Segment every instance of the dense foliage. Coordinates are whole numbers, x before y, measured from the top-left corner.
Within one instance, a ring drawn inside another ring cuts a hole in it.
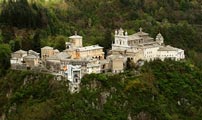
[[[13,2],[13,0],[9,0],[8,2],[1,4],[0,24],[1,34],[3,37],[3,42],[9,44],[12,50],[14,51],[21,48],[26,50],[31,49],[39,51],[41,46],[50,45],[61,50],[63,49],[62,45],[66,41],[68,36],[73,35],[76,30],[80,35],[84,36],[84,45],[99,44],[105,48],[106,50],[110,48],[112,43],[114,30],[121,27],[127,30],[129,34],[131,34],[138,30],[139,27],[143,27],[145,32],[151,33],[152,38],[159,32],[161,32],[165,38],[165,43],[168,44],[185,49],[186,54],[194,63],[200,67],[202,66],[200,60],[202,56],[202,50],[200,46],[202,43],[201,20],[202,22],[201,0],[171,0],[167,1],[157,0],[104,0],[77,0],[53,1],[45,2],[42,0],[36,2],[24,0],[17,0],[17,2]]]
[[[202,93],[201,89],[202,81],[202,46],[202,28],[201,30],[202,21],[201,0],[66,0],[58,2],[50,1],[47,3],[43,0],[39,0],[37,3],[25,0],[9,0],[0,4],[0,116],[4,116],[10,120],[45,120],[50,119],[54,120],[71,119],[79,120],[100,119],[156,119],[169,120],[178,119],[185,120],[187,119],[200,120],[202,116]],[[87,75],[82,79],[81,92],[76,94],[70,94],[68,90],[67,81],[55,81],[52,75],[35,73],[28,71],[17,71],[7,70],[10,65],[9,59],[11,51],[15,51],[19,49],[27,50],[32,49],[40,52],[40,48],[46,45],[52,46],[60,50],[64,49],[64,43],[68,40],[68,36],[73,35],[75,31],[84,37],[84,45],[99,44],[104,47],[106,51],[109,49],[113,39],[114,30],[121,27],[127,30],[129,34],[136,32],[140,26],[153,37],[160,31],[165,39],[165,43],[174,46],[179,47],[185,50],[187,60],[184,62],[164,61],[166,62],[156,61],[151,63],[147,63],[141,68],[135,68],[139,71],[134,70],[134,64],[128,64],[129,70],[122,74],[117,75],[103,74],[95,74]]]
[[[10,65],[10,56],[11,52],[10,47],[6,44],[1,44],[0,42],[0,77],[3,76],[6,70],[9,69]]]
[[[6,76],[0,79],[0,98],[1,102],[0,107],[0,116],[4,113],[7,118],[11,120],[34,120],[36,119],[43,120],[47,119],[52,120],[74,119],[75,120],[114,119],[126,119],[128,118],[140,120],[145,119],[157,119],[170,120],[177,119],[182,120],[189,119],[200,120],[202,116],[202,95],[201,86],[202,72],[198,70],[192,64],[185,62],[180,62],[168,61],[164,62],[158,61],[153,61],[155,62],[145,64],[140,70],[141,74],[138,74],[134,71],[128,71],[122,74],[117,75],[97,74],[86,75],[82,80],[81,90],[80,93],[70,94],[68,90],[67,82],[54,80],[52,75],[35,73],[27,71],[28,72],[12,71],[8,72]]]

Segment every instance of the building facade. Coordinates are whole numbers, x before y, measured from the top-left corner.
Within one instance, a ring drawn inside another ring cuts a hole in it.
[[[11,67],[14,69],[29,68],[31,68],[39,66],[39,64],[40,58],[39,53],[36,52],[32,50],[27,51],[21,50],[19,50],[11,54],[11,60],[10,58]]]
[[[121,27],[121,29],[115,31],[115,38],[113,43],[112,44],[112,49],[109,53],[112,55],[116,55],[118,54],[123,56],[132,60],[136,63],[139,60],[151,61],[152,60],[159,59],[163,60],[168,58],[172,58],[174,60],[180,60],[185,58],[184,51],[184,50],[170,46],[165,46],[164,43],[164,39],[162,35],[160,33],[158,34],[157,35],[155,39],[151,37],[150,37],[148,33],[143,32],[142,28],[140,28],[139,32],[135,33],[131,35],[128,35],[127,31],[124,31]]]
[[[70,41],[71,42],[66,42],[66,50],[63,51],[66,52],[71,55],[71,58],[74,59],[92,58],[95,59],[93,58],[100,59],[104,59],[104,56],[103,47],[99,46],[100,45],[95,45],[87,46],[83,47],[82,36],[77,35],[77,33],[75,33],[75,35],[69,37]]]
[[[28,55],[27,51],[21,50],[19,50],[11,54],[11,58],[10,61],[11,65],[14,64],[23,64],[24,60],[23,58]]]
[[[83,46],[83,37],[76,34],[69,37],[69,42],[66,42],[66,49],[61,52],[58,50],[48,46],[41,48],[41,60],[38,53],[32,50],[27,51],[19,50],[13,53],[12,53],[10,61],[12,67],[18,65],[27,67],[32,68],[39,66],[43,66],[49,73],[57,73],[54,75],[59,75],[65,77],[69,82],[69,88],[71,93],[79,92],[80,88],[79,85],[81,81],[82,76],[86,74],[97,73],[103,73],[111,71],[113,73],[122,73],[126,67],[128,61],[141,64],[145,61],[151,61],[157,59],[164,61],[165,59],[180,60],[185,58],[184,50],[170,46],[171,45],[164,45],[164,38],[160,33],[156,35],[155,39],[150,37],[148,33],[143,32],[142,28],[140,28],[139,32],[135,33],[129,36],[126,30],[120,29],[115,31],[115,36],[114,40],[112,44],[112,48],[109,52],[105,60],[103,49],[100,45]]]

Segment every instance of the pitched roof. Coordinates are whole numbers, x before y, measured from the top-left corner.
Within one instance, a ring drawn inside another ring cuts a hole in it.
[[[137,34],[133,34],[128,36],[128,40],[136,40],[143,39],[137,35]]]
[[[142,36],[148,36],[149,34],[145,32],[138,32],[134,34],[137,34],[135,35]]]
[[[53,49],[53,47],[47,46],[44,47],[40,49]]]
[[[124,59],[124,56],[123,56],[119,54],[120,55],[109,55],[108,58],[112,60],[117,59]]]
[[[158,51],[177,51],[179,49],[174,47],[173,47],[169,45],[165,46],[163,46],[158,49]]]
[[[27,52],[31,55],[33,55],[37,56],[41,53],[38,53],[32,50],[30,50]]]
[[[93,46],[89,46],[78,48],[79,51],[84,51],[91,50],[104,48],[98,45],[91,45]]]
[[[71,56],[70,55],[64,52],[61,52],[57,54],[49,57],[46,59],[51,60],[56,60],[67,59]]]
[[[57,53],[61,52],[57,49],[55,49],[54,52],[59,52]]]
[[[34,55],[29,55],[24,57],[26,59],[36,59],[38,57]]]
[[[71,39],[81,39],[83,37],[78,35],[74,35],[69,37]]]
[[[19,50],[13,53],[22,54],[26,54],[28,52],[23,50],[19,49],[21,50]]]

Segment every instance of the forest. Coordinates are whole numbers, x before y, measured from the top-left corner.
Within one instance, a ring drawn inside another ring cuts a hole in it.
[[[106,52],[111,48],[111,44],[114,38],[114,31],[117,29],[122,28],[127,30],[129,34],[131,34],[138,31],[139,27],[142,27],[145,32],[149,33],[154,38],[159,32],[165,37],[165,43],[185,50],[187,58],[201,69],[202,65],[200,61],[202,57],[202,31],[201,27],[202,21],[202,1],[198,0],[144,0],[77,0],[73,1],[69,0],[53,2],[54,1],[45,2],[44,0],[40,0],[36,2],[24,0],[9,0],[5,2],[0,3],[0,43],[9,45],[12,52],[20,49],[27,50],[31,49],[40,52],[41,47],[48,45],[61,50],[65,49],[64,42],[68,41],[68,37],[74,34],[75,30],[80,35],[84,37],[84,45],[98,44],[104,47]]]
[[[166,119],[173,120],[200,119],[202,114],[202,96],[201,92],[202,72],[202,1],[200,0],[56,0],[47,0],[0,0],[0,116],[5,116],[9,120],[33,120],[38,119],[42,120],[51,119],[73,119],[77,120],[86,119],[127,119],[131,120],[135,119],[139,120],[146,119]],[[106,52],[111,48],[111,44],[114,38],[114,30],[121,28],[126,29],[129,35],[138,31],[141,26],[145,32],[149,33],[154,38],[159,32],[165,37],[165,43],[185,50],[186,60],[178,62],[170,61],[162,62],[158,60],[150,63],[146,63],[142,68],[131,67],[122,74],[116,75],[93,74],[85,76],[82,80],[82,92],[72,95],[68,93],[68,89],[65,82],[54,81],[53,76],[39,73],[32,73],[28,71],[16,71],[10,70],[10,56],[12,52],[20,49],[27,50],[31,49],[40,52],[40,48],[47,45],[55,48],[59,50],[65,49],[64,43],[68,41],[68,37],[74,34],[75,30],[80,35],[84,37],[84,45],[98,44],[104,47]],[[26,78],[28,83],[24,83]]]
[[[0,78],[0,115],[9,120],[71,120],[69,119],[78,120],[96,120],[94,119],[103,120],[103,119],[110,120],[158,120],[200,120],[202,116],[202,91],[201,87],[202,83],[202,71],[195,67],[190,63],[180,61],[178,62],[168,60],[164,62],[158,60],[145,64],[143,67],[135,69],[139,69],[140,75],[134,68],[129,70],[128,70],[121,74],[93,74],[87,75],[82,79],[81,90],[79,93],[71,94],[68,89],[67,82],[69,81],[56,81],[52,75],[26,71],[20,71],[8,70],[6,76]]]

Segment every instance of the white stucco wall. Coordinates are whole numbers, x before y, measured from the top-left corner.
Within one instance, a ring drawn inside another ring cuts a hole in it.
[[[158,46],[154,46],[154,47],[143,48],[143,50],[144,60],[148,61],[156,59],[157,57],[159,47]]]

